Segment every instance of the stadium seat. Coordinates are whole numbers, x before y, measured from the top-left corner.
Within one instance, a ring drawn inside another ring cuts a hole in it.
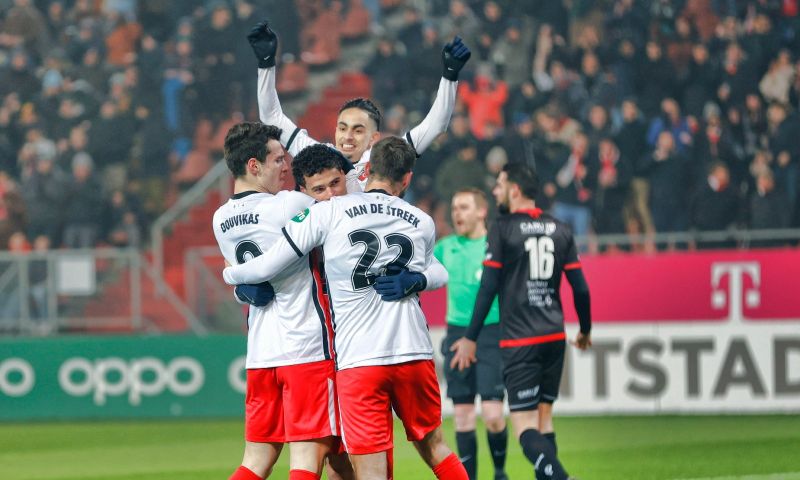
[[[343,40],[348,41],[358,40],[364,38],[369,32],[371,19],[369,12],[363,5],[362,0],[351,0],[349,8],[343,19],[341,26],[341,35]]]
[[[276,83],[276,89],[283,96],[300,94],[305,92],[308,87],[308,66],[301,62],[293,62],[281,64]]]

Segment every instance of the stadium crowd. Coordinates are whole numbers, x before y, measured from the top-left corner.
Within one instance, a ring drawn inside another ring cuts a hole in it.
[[[432,89],[437,83],[441,45],[458,33],[475,55],[462,77],[457,107],[448,132],[437,140],[417,166],[412,195],[416,203],[440,218],[440,235],[448,233],[445,214],[454,190],[471,186],[487,190],[505,162],[524,162],[535,167],[544,182],[538,203],[573,225],[577,234],[773,228],[800,227],[800,144],[791,140],[800,136],[800,7],[797,0],[515,1],[438,0],[429,2],[296,0],[297,9],[276,8],[276,2],[235,1],[85,0],[1,0],[0,13],[0,249],[25,250],[34,244],[72,247],[139,245],[148,224],[178,193],[198,179],[220,155],[224,131],[242,118],[256,118],[254,65],[244,34],[267,10],[282,39],[283,59],[301,58],[302,25],[327,13],[367,7],[378,35],[375,53],[363,69],[372,78],[374,99],[383,107],[385,133],[402,133],[429,109]],[[394,8],[403,25],[393,28],[377,7]]]
[[[771,229],[799,226],[798,189],[800,143],[792,140],[800,136],[800,21],[798,1],[631,1],[514,2],[454,0],[434,3],[431,11],[406,10],[405,25],[392,40],[385,39],[366,71],[373,76],[376,98],[386,107],[388,123],[401,132],[406,118],[424,110],[436,72],[430,59],[441,39],[458,33],[476,54],[460,85],[458,104],[449,129],[418,165],[415,185],[419,203],[438,197],[444,209],[454,190],[470,185],[487,190],[504,162],[524,162],[536,168],[544,183],[537,203],[572,225],[577,234],[595,233],[715,231],[731,228]],[[398,81],[401,71],[415,71],[412,81]]]

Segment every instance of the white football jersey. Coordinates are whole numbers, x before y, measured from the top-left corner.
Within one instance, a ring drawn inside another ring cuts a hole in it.
[[[257,95],[260,122],[279,127],[282,131],[280,142],[293,157],[308,146],[320,143],[308,135],[306,130],[300,128],[283,113],[275,86],[276,68],[258,68],[258,90]],[[441,77],[437,94],[429,112],[423,120],[402,137],[414,147],[418,155],[422,154],[438,136],[446,130],[455,106],[458,83]],[[365,166],[369,162],[371,149],[367,149],[355,165],[355,173],[347,178],[348,193],[353,193],[364,190],[367,180]],[[327,143],[330,147],[335,148],[333,144]]]
[[[265,307],[250,306],[248,317],[248,336],[246,368],[264,368],[313,362],[332,358],[333,333],[327,308],[327,301],[324,297],[319,272],[313,271],[308,254],[294,261],[270,282],[275,290],[275,299]],[[282,229],[288,220],[314,202],[312,198],[299,192],[281,191],[276,196],[268,193],[244,192],[234,196],[217,210],[213,217],[213,226],[216,239],[224,257],[230,265],[242,264],[268,251],[271,245],[283,238]]]
[[[280,272],[287,260],[303,255],[317,245],[323,245],[327,282],[336,334],[335,346],[338,369],[375,365],[388,365],[423,359],[432,359],[433,351],[426,321],[416,294],[394,302],[383,301],[373,288],[374,279],[390,264],[404,266],[412,271],[423,272],[432,265],[436,226],[430,216],[401,199],[380,191],[344,195],[316,204],[287,223],[284,232],[286,241],[275,245],[269,252],[252,263],[225,269],[224,276],[228,284],[247,283]]]

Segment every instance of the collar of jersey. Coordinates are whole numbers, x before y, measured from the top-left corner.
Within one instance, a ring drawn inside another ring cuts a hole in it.
[[[366,193],[380,193],[384,194],[388,196],[393,196],[390,193],[382,189],[372,189],[365,192]]]
[[[234,200],[243,198],[250,195],[255,194],[262,193],[260,192],[250,190],[252,191],[248,191],[240,192],[231,196],[231,199],[235,199]]]
[[[533,209],[524,209],[516,210],[511,213],[517,213],[526,214],[535,219],[539,218],[543,212],[543,210],[539,208],[535,208]]]

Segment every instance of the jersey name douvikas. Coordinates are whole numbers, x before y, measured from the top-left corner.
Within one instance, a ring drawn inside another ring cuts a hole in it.
[[[242,225],[250,225],[259,223],[259,214],[254,214],[251,213],[247,214],[241,214],[225,219],[220,225],[220,230],[224,233],[233,228]]]

